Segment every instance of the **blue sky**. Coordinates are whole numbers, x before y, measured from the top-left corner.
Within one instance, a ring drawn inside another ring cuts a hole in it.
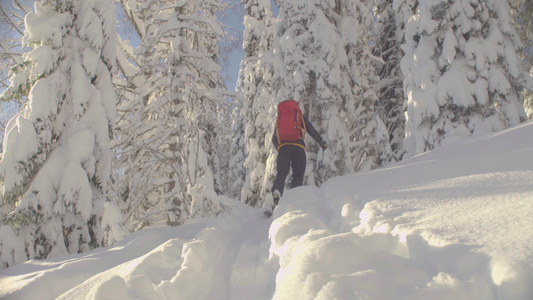
[[[242,44],[242,39],[244,28],[243,21],[244,13],[244,9],[239,0],[229,0],[230,8],[227,10],[219,14],[219,20],[229,28],[226,29],[227,33],[226,41],[222,41],[221,45],[223,50],[222,54],[223,58],[222,64],[223,68],[222,73],[229,91],[234,91],[238,77],[239,67],[240,62],[244,56],[244,52]]]

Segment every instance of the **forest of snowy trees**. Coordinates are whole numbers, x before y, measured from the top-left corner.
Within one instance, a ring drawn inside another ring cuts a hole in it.
[[[271,143],[278,101],[294,98],[329,145],[324,153],[316,144],[308,143],[306,184],[317,185],[335,176],[377,168],[430,150],[458,138],[499,131],[533,118],[533,1],[523,0],[243,0],[241,4],[219,0],[17,0],[1,2],[0,71],[2,113],[3,149],[0,164],[0,266],[4,268],[30,259],[52,257],[113,244],[130,232],[152,226],[175,226],[194,219],[214,216],[226,210],[224,196],[255,206],[270,204],[270,190],[275,173],[276,151]],[[222,74],[223,42],[232,36],[218,17],[233,5],[244,11],[243,56],[235,92],[227,89]],[[124,39],[117,29],[117,22],[129,30],[134,39]]]

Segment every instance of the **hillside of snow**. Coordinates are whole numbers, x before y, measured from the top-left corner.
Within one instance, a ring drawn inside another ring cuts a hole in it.
[[[0,271],[0,298],[6,299],[304,299],[533,299],[533,144],[533,123],[527,123],[497,134],[456,141],[433,151],[378,170],[335,178],[318,187],[307,186],[287,191],[271,218],[264,218],[262,209],[248,207],[229,198],[224,201],[233,207],[231,213],[197,223],[171,228],[148,229],[133,233],[112,247],[98,249],[87,253],[40,261],[31,261]]]

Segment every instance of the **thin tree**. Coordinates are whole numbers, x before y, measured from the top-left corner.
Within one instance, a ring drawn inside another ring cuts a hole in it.
[[[9,78],[12,74],[11,69],[22,62],[22,57],[23,51],[21,43],[24,32],[24,16],[31,10],[28,1],[13,0],[11,4],[7,1],[0,2],[0,94],[10,86]],[[22,104],[28,99],[23,95],[9,95],[5,94],[0,100],[2,103],[0,107],[0,146],[2,146],[5,129],[8,120],[19,111]]]

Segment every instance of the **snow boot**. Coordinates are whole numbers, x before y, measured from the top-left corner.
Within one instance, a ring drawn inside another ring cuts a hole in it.
[[[280,197],[281,197],[281,193],[277,190],[274,190],[273,195],[273,199],[274,205],[273,207],[278,205]]]
[[[265,212],[264,210],[264,215],[267,217],[271,217],[273,214],[273,212],[276,206],[274,205],[272,205],[271,210],[268,210],[268,208]]]

